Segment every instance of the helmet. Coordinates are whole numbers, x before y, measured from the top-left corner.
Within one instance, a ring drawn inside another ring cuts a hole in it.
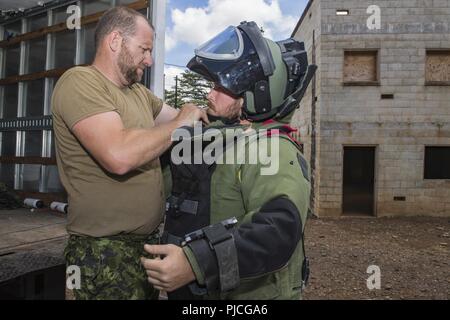
[[[264,38],[259,28],[255,22],[242,22],[238,27],[231,26],[195,50],[195,57],[190,60],[187,66],[190,70],[201,75],[206,79],[213,82],[233,97],[244,97],[243,113],[246,118],[253,121],[263,121],[270,118],[283,118],[296,109],[305,91],[317,68],[315,65],[308,65],[307,55],[303,42],[299,42],[291,38],[277,42]]]

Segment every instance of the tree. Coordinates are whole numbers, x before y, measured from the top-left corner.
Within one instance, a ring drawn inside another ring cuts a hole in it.
[[[181,96],[184,103],[193,103],[197,105],[206,105],[207,101],[206,96],[212,86],[209,82],[205,80],[199,75],[188,70],[181,75],[181,77],[179,80],[179,89],[178,87],[179,96]]]
[[[166,103],[177,108],[186,103],[193,103],[197,105],[207,105],[207,101],[206,96],[212,86],[212,84],[204,79],[199,75],[188,70],[186,70],[178,79],[178,83],[177,88],[174,87],[170,90],[165,90],[165,97]]]
[[[180,98],[176,99],[176,93],[174,89],[172,90],[167,90],[166,88],[165,93],[165,103],[175,108],[180,108],[182,104],[182,102]]]

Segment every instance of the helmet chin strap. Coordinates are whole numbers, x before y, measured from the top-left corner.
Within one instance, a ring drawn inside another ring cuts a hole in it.
[[[313,77],[317,69],[317,65],[309,65],[305,74],[299,86],[296,91],[286,98],[282,104],[269,112],[264,113],[260,114],[249,114],[246,106],[246,102],[244,101],[242,116],[244,116],[247,120],[260,122],[269,119],[279,119],[283,118],[292,112],[299,107],[299,104],[303,97],[307,88]]]
[[[286,116],[299,107],[299,103],[300,103],[317,69],[317,65],[308,65],[306,73],[301,82],[297,90],[288,97],[286,99],[281,106],[277,108],[279,111],[274,118],[282,118]]]
[[[219,121],[223,122],[226,125],[233,125],[239,123],[240,121],[241,120],[239,116],[236,117],[232,119],[224,117],[209,115],[208,116],[210,122]]]
[[[224,118],[222,121],[227,125],[232,125],[236,124],[240,122],[240,117],[235,117],[237,118],[230,119]]]

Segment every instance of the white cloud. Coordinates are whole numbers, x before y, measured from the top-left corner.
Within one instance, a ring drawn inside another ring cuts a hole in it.
[[[168,44],[166,48],[168,52],[182,42],[197,46],[211,38],[223,30],[230,25],[237,25],[242,21],[254,21],[265,30],[264,36],[274,40],[281,40],[289,37],[297,22],[298,18],[288,15],[283,15],[279,5],[279,0],[209,0],[207,7],[199,8],[188,8],[183,11],[178,9],[174,9],[171,14],[172,15],[173,27],[166,34]]]
[[[174,48],[176,44],[176,40],[168,33],[166,33],[165,38],[165,48],[166,52],[167,52]]]
[[[178,74],[179,77],[185,70],[184,68],[181,68],[173,66],[165,66],[164,72],[165,76],[165,89],[170,90],[168,89],[172,89],[175,85],[175,78]]]

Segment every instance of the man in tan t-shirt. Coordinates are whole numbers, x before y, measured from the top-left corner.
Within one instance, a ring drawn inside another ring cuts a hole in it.
[[[157,296],[156,292],[146,281],[147,276],[140,263],[144,243],[151,242],[163,217],[164,198],[159,157],[171,144],[171,134],[177,127],[193,125],[194,121],[207,119],[205,112],[193,105],[185,105],[179,112],[165,104],[140,83],[144,69],[152,64],[153,29],[144,16],[134,10],[122,7],[107,10],[98,23],[95,34],[97,50],[93,64],[86,67],[75,67],[64,73],[56,85],[52,99],[52,108],[58,167],[61,180],[68,194],[69,209],[67,229],[70,235],[65,254],[68,265],[77,265],[81,271],[81,288],[74,291],[76,299],[145,299]]]

